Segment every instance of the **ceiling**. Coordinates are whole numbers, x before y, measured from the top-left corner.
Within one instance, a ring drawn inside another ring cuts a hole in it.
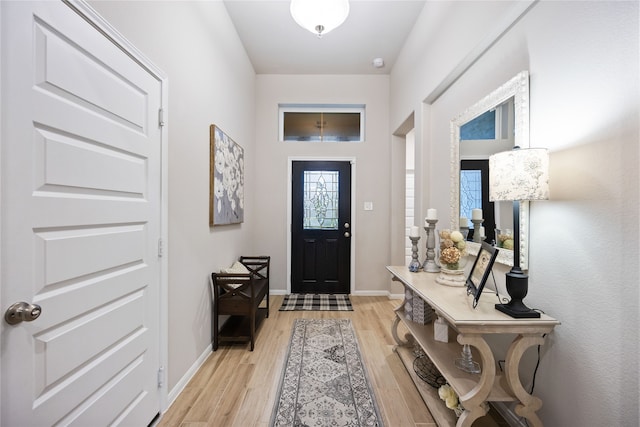
[[[425,3],[425,0],[350,0],[350,15],[342,25],[320,38],[297,25],[289,13],[289,0],[223,0],[228,12],[257,74],[388,74]],[[374,58],[383,58],[385,65],[381,68],[375,68],[372,64]]]

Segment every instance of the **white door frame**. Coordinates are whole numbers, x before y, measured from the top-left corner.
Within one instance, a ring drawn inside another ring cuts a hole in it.
[[[288,161],[287,206],[286,225],[287,235],[287,281],[286,279],[287,288],[286,293],[291,294],[291,252],[292,220],[291,213],[292,207],[292,162],[297,161],[347,161],[351,163],[351,198],[350,225],[352,237],[357,233],[355,210],[356,166],[356,157],[350,157],[297,156],[289,156]],[[350,293],[355,292],[355,255],[356,239],[350,238],[350,249],[351,253],[350,260]]]
[[[167,254],[168,238],[168,166],[167,162],[168,148],[168,128],[166,124],[168,115],[168,77],[150,61],[134,46],[90,6],[83,0],[63,0],[65,4],[73,10],[145,69],[161,83],[161,103],[165,124],[161,129],[161,190],[160,235],[159,250],[163,249],[162,256],[159,260],[160,270],[159,275],[160,279],[159,290],[160,307],[159,314],[159,352],[160,372],[159,376],[160,412],[164,412],[168,407],[167,396],[166,366],[168,359],[168,258]],[[4,303],[0,300],[0,307],[4,307]],[[2,128],[2,124],[0,119],[0,131]],[[0,402],[4,401],[0,395]],[[0,342],[0,352],[2,351]],[[0,385],[2,380],[0,376]]]

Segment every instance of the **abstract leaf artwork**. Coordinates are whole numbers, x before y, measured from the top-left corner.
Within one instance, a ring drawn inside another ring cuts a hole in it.
[[[210,192],[209,215],[209,226],[242,223],[244,219],[244,152],[242,147],[236,143],[217,126],[211,124],[210,129]]]

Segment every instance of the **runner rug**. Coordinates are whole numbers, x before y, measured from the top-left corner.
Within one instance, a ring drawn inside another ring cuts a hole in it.
[[[352,325],[351,319],[297,319],[295,321],[278,394],[271,419],[271,427],[294,426],[298,427],[307,426],[327,427],[332,426],[351,426],[358,427],[383,425],[372,390],[370,386]]]
[[[344,294],[291,294],[285,296],[283,303],[279,311],[299,311],[303,310],[316,311],[352,311],[353,308],[348,295]]]

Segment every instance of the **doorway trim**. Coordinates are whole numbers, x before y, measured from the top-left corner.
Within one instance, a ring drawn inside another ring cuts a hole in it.
[[[351,165],[351,212],[350,212],[352,236],[357,235],[357,224],[355,204],[356,172],[356,158],[347,156],[335,157],[313,156],[288,156],[287,191],[287,209],[286,222],[285,226],[287,231],[287,264],[286,283],[287,285],[286,294],[291,294],[291,261],[292,219],[292,165],[294,161],[348,161]],[[356,239],[350,238],[350,288],[349,295],[355,291],[354,287],[355,283],[355,255]]]
[[[168,333],[169,329],[168,300],[168,182],[168,76],[152,62],[134,45],[84,0],[63,0],[64,3],[95,28],[116,46],[144,68],[160,82],[161,88],[160,100],[161,104],[161,111],[158,118],[162,123],[161,130],[161,158],[160,162],[161,172],[160,213],[160,240],[158,244],[158,253],[160,269],[159,276],[160,280],[159,287],[159,356],[158,389],[160,401],[159,413],[163,414],[168,408]]]

